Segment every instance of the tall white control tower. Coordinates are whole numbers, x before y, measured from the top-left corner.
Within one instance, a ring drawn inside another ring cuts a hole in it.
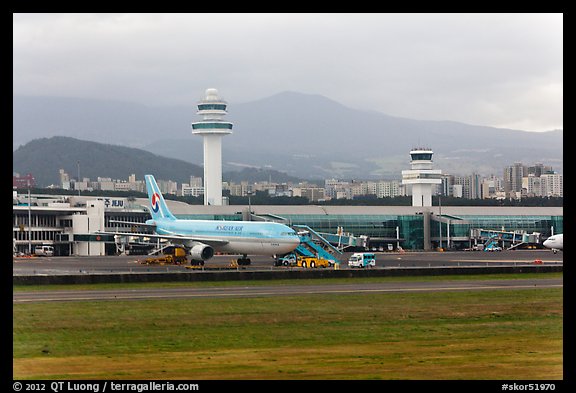
[[[432,159],[433,151],[428,148],[415,148],[410,151],[411,161],[411,170],[402,170],[402,184],[408,185],[412,185],[412,206],[432,206],[432,191],[435,185],[442,183],[441,175],[442,171],[433,169],[433,163]]]
[[[203,116],[203,120],[199,122],[195,122],[191,124],[192,130],[192,134],[203,136],[204,174],[204,205],[222,205],[222,137],[232,133],[233,124],[229,122],[225,122],[221,119],[227,114],[227,103],[219,97],[217,89],[210,88],[206,90],[204,99],[197,104],[198,110],[197,114]]]

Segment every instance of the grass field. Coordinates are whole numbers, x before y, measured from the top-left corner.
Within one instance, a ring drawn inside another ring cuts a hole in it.
[[[243,299],[146,300],[146,301],[15,304],[13,308],[13,373],[15,379],[409,379],[562,379],[562,342],[563,312],[562,289],[533,289],[429,293],[284,296]]]

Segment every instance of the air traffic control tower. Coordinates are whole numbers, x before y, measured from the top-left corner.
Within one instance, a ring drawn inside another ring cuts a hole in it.
[[[221,119],[227,114],[227,103],[219,97],[217,89],[210,88],[206,90],[204,99],[197,104],[198,110],[197,114],[204,117],[203,121],[191,123],[192,134],[203,136],[204,174],[204,205],[222,205],[222,137],[232,133],[233,124],[229,122],[225,122]]]
[[[430,148],[415,148],[410,151],[411,161],[411,170],[402,170],[402,184],[408,185],[412,185],[412,206],[432,206],[432,191],[436,184],[442,184],[441,174],[441,170],[434,170],[432,158],[433,152]]]

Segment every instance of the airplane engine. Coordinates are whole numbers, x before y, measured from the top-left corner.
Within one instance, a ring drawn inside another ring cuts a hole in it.
[[[194,260],[200,260],[204,261],[209,259],[213,257],[214,253],[214,249],[210,246],[205,244],[197,244],[191,248],[190,251],[191,258]]]

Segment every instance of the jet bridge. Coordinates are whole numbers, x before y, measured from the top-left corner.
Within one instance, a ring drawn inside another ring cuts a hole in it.
[[[472,229],[470,238],[476,244],[480,242],[486,244],[497,242],[503,246],[501,247],[509,250],[526,247],[530,248],[535,247],[539,247],[540,241],[540,232],[534,232],[530,234],[523,230],[507,231],[503,230],[483,229],[480,228],[476,229]]]

